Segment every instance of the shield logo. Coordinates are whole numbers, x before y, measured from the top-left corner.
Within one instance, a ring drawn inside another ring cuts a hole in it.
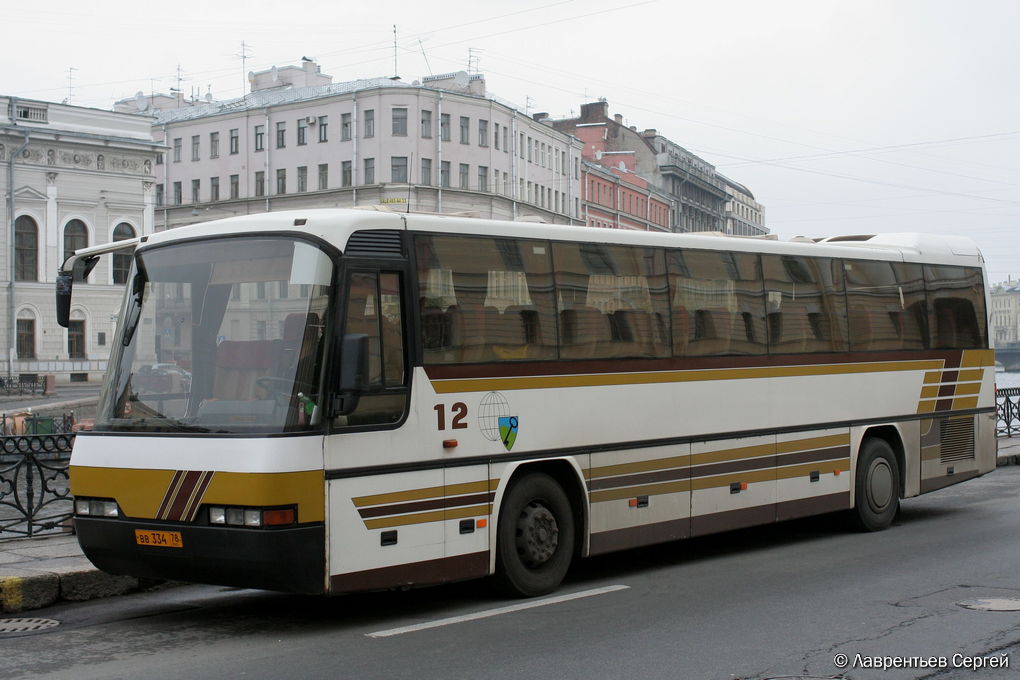
[[[519,421],[517,416],[508,416],[498,418],[500,438],[507,451],[511,450],[516,440]]]

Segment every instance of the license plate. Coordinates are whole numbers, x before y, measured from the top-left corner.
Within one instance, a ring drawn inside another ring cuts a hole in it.
[[[179,548],[183,547],[182,535],[180,532],[170,531],[135,530],[136,544],[145,546]]]

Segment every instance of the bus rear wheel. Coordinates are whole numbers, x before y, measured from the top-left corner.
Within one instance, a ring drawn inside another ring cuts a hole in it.
[[[892,446],[882,438],[870,437],[863,443],[858,460],[855,487],[855,507],[851,516],[853,527],[863,531],[877,531],[885,529],[890,526],[899,509],[900,471]]]
[[[506,494],[499,515],[496,552],[496,584],[504,592],[515,597],[532,597],[548,593],[556,589],[566,574],[572,560],[575,537],[573,513],[568,497],[558,482],[544,473],[532,472],[515,481]]]

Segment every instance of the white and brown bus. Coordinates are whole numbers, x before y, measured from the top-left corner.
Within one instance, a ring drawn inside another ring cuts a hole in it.
[[[530,596],[555,590],[574,558],[839,510],[867,531],[887,528],[903,499],[982,475],[995,467],[993,353],[989,348],[983,258],[968,239],[906,234],[796,242],[690,234],[663,234],[354,210],[327,210],[236,217],[80,251],[64,263],[57,304],[66,320],[72,276],[114,248],[133,248],[133,264],[94,431],[78,434],[70,468],[78,535],[85,554],[106,572],[309,593],[332,593],[493,576],[509,592]]]

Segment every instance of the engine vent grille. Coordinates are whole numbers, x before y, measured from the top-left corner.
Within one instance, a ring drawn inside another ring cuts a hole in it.
[[[390,230],[380,230],[376,231],[362,231],[356,232],[349,238],[345,254],[349,256],[393,258],[391,257],[404,257],[401,235],[400,231]]]
[[[943,420],[941,424],[940,439],[940,462],[944,463],[975,459],[975,442],[974,417],[964,417]]]

